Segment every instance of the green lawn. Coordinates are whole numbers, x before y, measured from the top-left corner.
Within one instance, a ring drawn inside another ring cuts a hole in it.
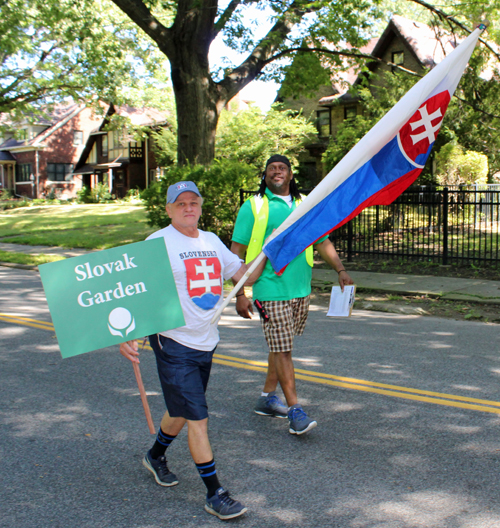
[[[147,224],[145,208],[141,205],[119,204],[86,204],[84,205],[58,205],[20,208],[6,211],[0,213],[0,239],[4,237],[4,242],[32,245],[45,245],[72,248],[104,249],[144,240],[149,234],[156,230]]]

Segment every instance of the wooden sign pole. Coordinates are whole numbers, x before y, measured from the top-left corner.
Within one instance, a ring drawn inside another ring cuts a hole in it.
[[[144,410],[150,433],[152,434],[156,434],[156,429],[155,429],[152,417],[148,403],[146,394],[142,380],[139,365],[138,363],[132,362],[136,379]],[[145,338],[142,345],[142,350],[144,347],[146,342]]]

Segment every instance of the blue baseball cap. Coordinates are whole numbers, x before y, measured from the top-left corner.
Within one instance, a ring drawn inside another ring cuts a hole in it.
[[[174,203],[180,194],[187,191],[192,192],[196,194],[201,197],[201,195],[195,183],[191,181],[181,181],[169,186],[167,193],[167,199],[166,203]]]

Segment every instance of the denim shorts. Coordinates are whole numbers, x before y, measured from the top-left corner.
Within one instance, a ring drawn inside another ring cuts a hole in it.
[[[198,421],[208,418],[208,408],[205,396],[211,369],[214,350],[208,352],[190,348],[159,334],[149,336],[149,340],[156,357],[158,372],[167,409],[170,417],[180,417],[190,420]]]

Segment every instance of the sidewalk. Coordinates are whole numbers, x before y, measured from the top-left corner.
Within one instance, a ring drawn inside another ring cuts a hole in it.
[[[351,271],[349,273],[359,290],[368,290],[399,294],[427,295],[449,300],[456,300],[487,303],[500,304],[500,281],[491,281],[476,279],[468,279],[444,277]],[[85,254],[90,251],[83,249],[66,249],[57,247],[39,246],[32,246],[4,243],[0,243],[0,250],[33,254],[41,253],[62,255],[68,258]],[[313,269],[313,285],[327,289],[333,285],[338,284],[336,271],[325,269]],[[33,266],[26,266],[0,262],[0,266],[17,267],[25,269],[37,269]]]
[[[469,279],[420,275],[410,275],[352,271],[348,272],[359,289],[388,292],[396,294],[416,294],[433,296],[448,300],[456,300],[500,304],[500,281],[492,281],[477,279]],[[338,284],[337,273],[332,270],[324,269],[313,269],[313,285],[322,286]]]

